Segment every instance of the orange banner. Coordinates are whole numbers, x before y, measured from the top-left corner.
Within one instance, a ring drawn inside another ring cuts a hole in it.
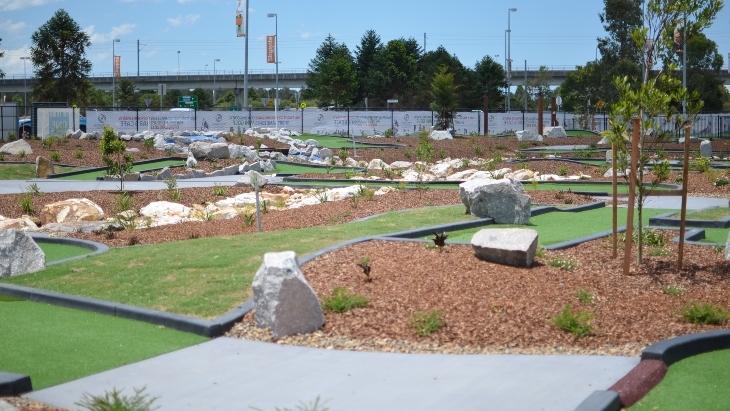
[[[121,72],[120,68],[121,60],[121,56],[114,56],[114,72],[113,76],[118,78],[121,77]]]
[[[266,40],[267,44],[267,63],[276,63],[275,47],[276,45],[276,36],[267,36]]]

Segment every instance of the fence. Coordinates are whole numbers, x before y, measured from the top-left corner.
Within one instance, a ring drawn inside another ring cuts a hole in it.
[[[0,141],[9,141],[19,136],[18,134],[19,106],[13,103],[14,104],[0,104]]]

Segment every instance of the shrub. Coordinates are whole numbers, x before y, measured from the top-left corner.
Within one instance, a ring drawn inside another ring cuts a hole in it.
[[[349,293],[345,287],[335,287],[333,290],[332,295],[323,297],[323,302],[322,307],[326,310],[339,313],[345,312],[355,308],[366,307],[370,305],[369,300],[364,296],[352,293]]]
[[[214,183],[214,186],[213,191],[215,196],[224,197],[222,196],[227,196],[228,192],[228,187],[224,185],[216,183]]]
[[[702,304],[694,302],[690,302],[690,303],[680,308],[681,317],[684,321],[696,324],[708,324],[717,325],[724,324],[730,317],[730,315],[724,307],[707,303]]]
[[[730,184],[730,181],[725,177],[719,177],[714,183],[714,185],[718,187],[723,186]]]
[[[23,150],[22,149],[19,153],[19,157],[22,159],[26,157],[26,152]]]
[[[74,154],[74,157],[78,159],[82,159],[84,155],[85,154],[81,151],[76,150]]]
[[[51,153],[50,157],[54,162],[58,162],[60,159],[60,155],[58,151],[55,151]]]
[[[566,176],[567,174],[567,168],[564,166],[560,166],[558,169],[558,175],[562,176]]]
[[[695,170],[701,172],[705,172],[709,170],[710,170],[710,159],[706,157],[700,156],[697,159],[690,163],[690,167]]]
[[[143,145],[146,151],[149,152],[154,146],[154,140],[152,139],[145,139],[143,143]]]
[[[569,271],[573,270],[577,268],[577,264],[574,260],[559,258],[554,258],[547,262],[550,266],[559,268],[563,270]]]
[[[252,213],[245,213],[243,214],[244,222],[245,227],[250,227],[254,225],[256,221],[256,217],[255,213],[251,212]]]
[[[30,215],[34,214],[35,211],[33,207],[32,200],[32,194],[27,192],[22,195],[21,196],[19,201],[22,209],[24,213]]]
[[[582,310],[574,314],[571,304],[566,304],[564,307],[562,312],[555,317],[553,323],[555,326],[572,333],[580,337],[586,336],[593,328],[593,327],[587,323],[593,318],[594,314]]]
[[[143,394],[146,387],[139,389],[133,388],[135,394],[130,397],[122,395],[122,391],[115,388],[110,392],[106,391],[103,395],[97,396],[93,396],[87,393],[84,393],[80,402],[75,404],[91,411],[148,411],[153,410],[152,405],[159,397],[149,398],[148,394]]]
[[[417,312],[412,315],[409,326],[414,329],[417,335],[423,337],[427,337],[445,325],[441,310],[435,310],[428,312]]]
[[[586,305],[592,305],[595,297],[595,294],[592,292],[583,288],[579,288],[576,292],[575,295],[580,302]]]

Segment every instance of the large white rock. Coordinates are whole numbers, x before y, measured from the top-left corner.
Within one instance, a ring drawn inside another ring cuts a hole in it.
[[[483,260],[501,264],[529,267],[533,264],[534,258],[538,243],[538,232],[532,229],[512,228],[489,228],[478,231],[472,238],[471,243],[477,257]]]
[[[153,218],[168,217],[173,217],[186,218],[190,216],[191,209],[188,207],[178,203],[163,201],[159,201],[157,202],[153,202],[140,209],[140,215]]]
[[[711,141],[707,140],[702,140],[701,144],[700,145],[700,155],[704,157],[709,158],[711,159],[713,154]]]
[[[83,221],[101,221],[104,217],[104,213],[101,207],[86,198],[80,199],[70,199],[44,205],[40,213],[40,218],[42,225],[50,223],[63,223]]]
[[[396,161],[390,164],[391,168],[396,170],[401,169],[407,169],[412,167],[413,163],[412,162],[402,161]]]
[[[0,147],[0,153],[3,153],[13,155],[19,155],[22,153],[29,155],[33,153],[31,146],[24,140],[18,140],[16,141],[7,143],[1,146]]]
[[[543,137],[535,132],[531,130],[523,130],[519,131],[516,131],[516,134],[518,141],[534,141],[541,142],[543,141]]]
[[[256,326],[269,328],[275,339],[290,335],[310,333],[321,328],[324,323],[324,317],[317,295],[306,280],[298,264],[296,255],[292,250],[278,253],[266,253],[262,264],[255,276],[252,285],[254,297],[254,309]]]
[[[7,219],[1,216],[0,217],[0,231],[4,230],[15,229],[23,230],[28,231],[37,231],[38,227],[27,215],[21,216],[23,217],[12,219]]]
[[[543,136],[549,138],[568,138],[567,134],[565,130],[562,126],[556,126],[554,127],[545,127],[543,130]]]
[[[0,231],[0,278],[14,276],[33,272],[41,270],[45,268],[45,255],[32,238],[22,231],[12,229],[8,230]]]
[[[492,180],[486,179],[473,179],[460,184],[460,197],[466,208],[466,212],[478,217],[484,218],[491,217],[498,224],[528,224],[530,217],[531,198],[524,194],[524,188],[520,182],[509,179]]]
[[[449,140],[453,139],[453,137],[449,131],[445,130],[434,130],[429,134],[429,138],[435,140]]]

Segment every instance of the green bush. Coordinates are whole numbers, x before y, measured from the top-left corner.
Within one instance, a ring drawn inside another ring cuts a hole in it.
[[[554,318],[554,325],[564,330],[572,333],[580,337],[586,336],[593,328],[593,327],[587,323],[593,318],[594,314],[582,310],[574,314],[571,304],[566,304],[563,309],[563,311]]]
[[[345,312],[355,308],[366,307],[370,305],[368,299],[364,296],[352,293],[349,293],[345,287],[334,287],[332,295],[327,296],[326,294],[323,298],[323,302],[322,307],[326,310],[339,313]]]
[[[696,324],[708,324],[717,325],[724,324],[730,317],[730,315],[724,307],[707,303],[702,304],[694,302],[690,302],[690,303],[680,308],[680,312],[681,316],[684,321]]]
[[[436,310],[428,312],[417,312],[412,315],[409,326],[414,329],[417,335],[425,338],[445,325],[441,310]]]
[[[159,397],[148,398],[148,395],[143,393],[146,387],[141,389],[133,388],[135,394],[130,397],[122,395],[122,391],[115,388],[110,392],[106,392],[100,396],[93,396],[87,393],[83,394],[81,401],[75,404],[92,411],[148,411],[153,410],[152,405]]]

